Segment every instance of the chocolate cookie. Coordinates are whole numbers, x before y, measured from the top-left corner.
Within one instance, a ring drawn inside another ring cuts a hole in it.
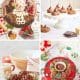
[[[77,34],[76,33],[71,31],[68,31],[64,33],[64,36],[69,38],[73,37],[77,37]]]

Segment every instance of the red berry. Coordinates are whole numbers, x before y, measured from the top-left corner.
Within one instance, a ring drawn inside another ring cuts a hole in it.
[[[51,47],[51,44],[48,44],[48,47]]]
[[[5,56],[2,58],[2,62],[5,63],[11,63],[11,60],[9,56]]]
[[[0,30],[0,34],[1,33],[4,31]]]
[[[44,43],[44,47],[46,48],[51,46],[52,45],[48,42],[50,41],[45,40]]]
[[[41,48],[41,51],[45,51],[45,48]]]
[[[30,6],[32,7],[29,7],[28,12],[29,14],[33,14],[34,10],[34,6]]]

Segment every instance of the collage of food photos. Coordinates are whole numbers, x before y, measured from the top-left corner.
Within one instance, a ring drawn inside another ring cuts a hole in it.
[[[80,0],[0,0],[0,80],[80,80]]]

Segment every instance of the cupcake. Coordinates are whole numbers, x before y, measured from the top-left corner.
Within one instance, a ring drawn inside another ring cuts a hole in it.
[[[60,14],[59,10],[58,10],[56,7],[52,13],[53,16],[56,16]]]
[[[75,10],[74,11],[71,5],[70,4],[67,8],[67,13],[70,14],[75,14],[76,13]]]
[[[47,13],[52,13],[53,9],[52,11],[52,7],[49,7],[49,9],[47,9]]]
[[[62,13],[66,13],[66,9],[62,6],[61,10],[59,11]]]

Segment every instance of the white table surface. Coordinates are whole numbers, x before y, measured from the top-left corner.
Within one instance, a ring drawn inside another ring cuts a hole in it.
[[[44,25],[45,24],[49,27],[50,27],[51,30],[47,33],[43,33],[41,34],[41,38],[44,39],[56,40],[56,39],[60,40],[63,39],[61,40],[66,39],[66,40],[68,39],[72,40],[70,39],[80,39],[80,35],[77,36],[79,37],[67,38],[63,36],[64,32],[69,31],[75,31],[75,27],[79,27],[80,25],[80,11],[77,11],[76,14],[72,15],[65,14],[61,14],[58,16],[57,17],[51,16],[51,19],[46,18],[45,19],[44,14],[47,14],[45,13],[46,12],[42,13],[42,24]],[[59,25],[58,23],[59,27],[60,28],[54,28],[56,27],[55,25],[59,19],[60,21]],[[49,13],[48,15],[50,16]]]

